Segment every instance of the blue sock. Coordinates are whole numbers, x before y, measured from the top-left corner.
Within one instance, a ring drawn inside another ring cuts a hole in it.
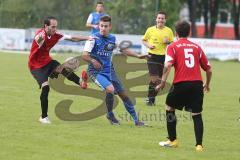
[[[127,97],[123,98],[122,100],[126,109],[133,119],[135,123],[136,122],[138,121],[138,117],[135,111],[134,106],[130,99]]]
[[[112,117],[114,116],[114,113],[112,111],[113,109],[114,95],[110,93],[106,93],[106,99],[105,99],[107,110],[107,116]]]

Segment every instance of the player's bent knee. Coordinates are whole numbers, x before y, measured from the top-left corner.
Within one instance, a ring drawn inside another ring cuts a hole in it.
[[[201,114],[201,112],[197,113],[192,113],[192,116],[195,116]]]
[[[159,77],[156,82],[156,84],[160,84],[161,83],[161,79]]]
[[[49,82],[47,81],[43,83],[42,83],[41,87],[43,88],[45,86],[49,86]]]
[[[113,95],[114,91],[114,87],[111,85],[107,87],[106,88],[106,92],[108,93],[112,93]]]
[[[167,105],[166,106],[166,110],[169,111],[175,111],[175,109]]]
[[[156,84],[160,81],[159,77],[155,76],[151,76],[150,79],[150,80],[152,83],[156,83]]]

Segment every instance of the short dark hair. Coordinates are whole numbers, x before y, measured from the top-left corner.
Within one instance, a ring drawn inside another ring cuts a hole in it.
[[[176,32],[177,33],[179,37],[188,37],[190,33],[190,26],[189,22],[185,21],[178,21],[176,24],[175,28]]]
[[[159,11],[156,16],[159,14],[161,14],[165,15],[165,19],[167,16],[166,12],[162,11]]]
[[[104,3],[101,1],[97,1],[96,5],[101,4],[103,5]]]
[[[50,20],[58,20],[56,18],[52,16],[47,16],[49,17],[45,17],[44,20],[44,28],[46,24],[48,27],[50,24]]]
[[[102,16],[100,19],[100,21],[106,22],[110,22],[111,24],[111,17],[106,15],[107,16]]]

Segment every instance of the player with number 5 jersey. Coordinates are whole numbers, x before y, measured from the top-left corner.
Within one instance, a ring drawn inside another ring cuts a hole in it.
[[[163,147],[178,147],[176,128],[177,121],[175,113],[175,109],[182,110],[183,108],[187,111],[191,112],[194,125],[194,129],[196,142],[196,151],[203,151],[203,147],[202,143],[203,139],[203,130],[204,130],[202,117],[201,113],[203,109],[202,107],[203,105],[204,90],[209,91],[209,87],[211,79],[212,73],[211,67],[208,61],[206,56],[201,47],[187,39],[190,33],[190,24],[185,21],[179,21],[175,27],[176,33],[177,41],[169,45],[167,49],[167,55],[165,61],[161,83],[161,84],[156,87],[156,91],[157,90],[163,89],[171,69],[173,66],[175,70],[173,84],[167,96],[166,101],[166,116],[168,136],[168,140],[166,141],[159,142],[159,145]],[[206,73],[206,82],[203,84],[201,73],[201,67]]]

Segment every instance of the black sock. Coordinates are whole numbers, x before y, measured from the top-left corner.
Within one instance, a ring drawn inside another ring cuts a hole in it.
[[[201,114],[197,114],[199,115],[192,116],[194,124],[194,128],[196,141],[196,145],[202,145],[203,131],[204,130],[202,118]]]
[[[42,118],[44,118],[48,116],[47,111],[48,113],[48,94],[50,89],[48,85],[47,85],[43,87],[42,86],[42,91],[40,97],[41,104],[42,114]]]
[[[108,116],[112,117],[113,115],[112,109],[113,110],[114,96],[112,93],[106,93],[106,99],[105,99],[107,110],[108,114],[107,112]]]
[[[155,90],[156,84],[151,81],[149,84],[148,93],[148,98],[150,103],[155,103],[156,90],[155,92]]]
[[[74,72],[70,72],[65,69],[63,69],[61,73],[61,74],[69,80],[77,84],[78,86],[80,83],[80,79]]]
[[[174,141],[176,138],[176,125],[177,121],[175,113],[175,111],[166,111],[166,117],[167,125],[168,137],[170,141]]]

